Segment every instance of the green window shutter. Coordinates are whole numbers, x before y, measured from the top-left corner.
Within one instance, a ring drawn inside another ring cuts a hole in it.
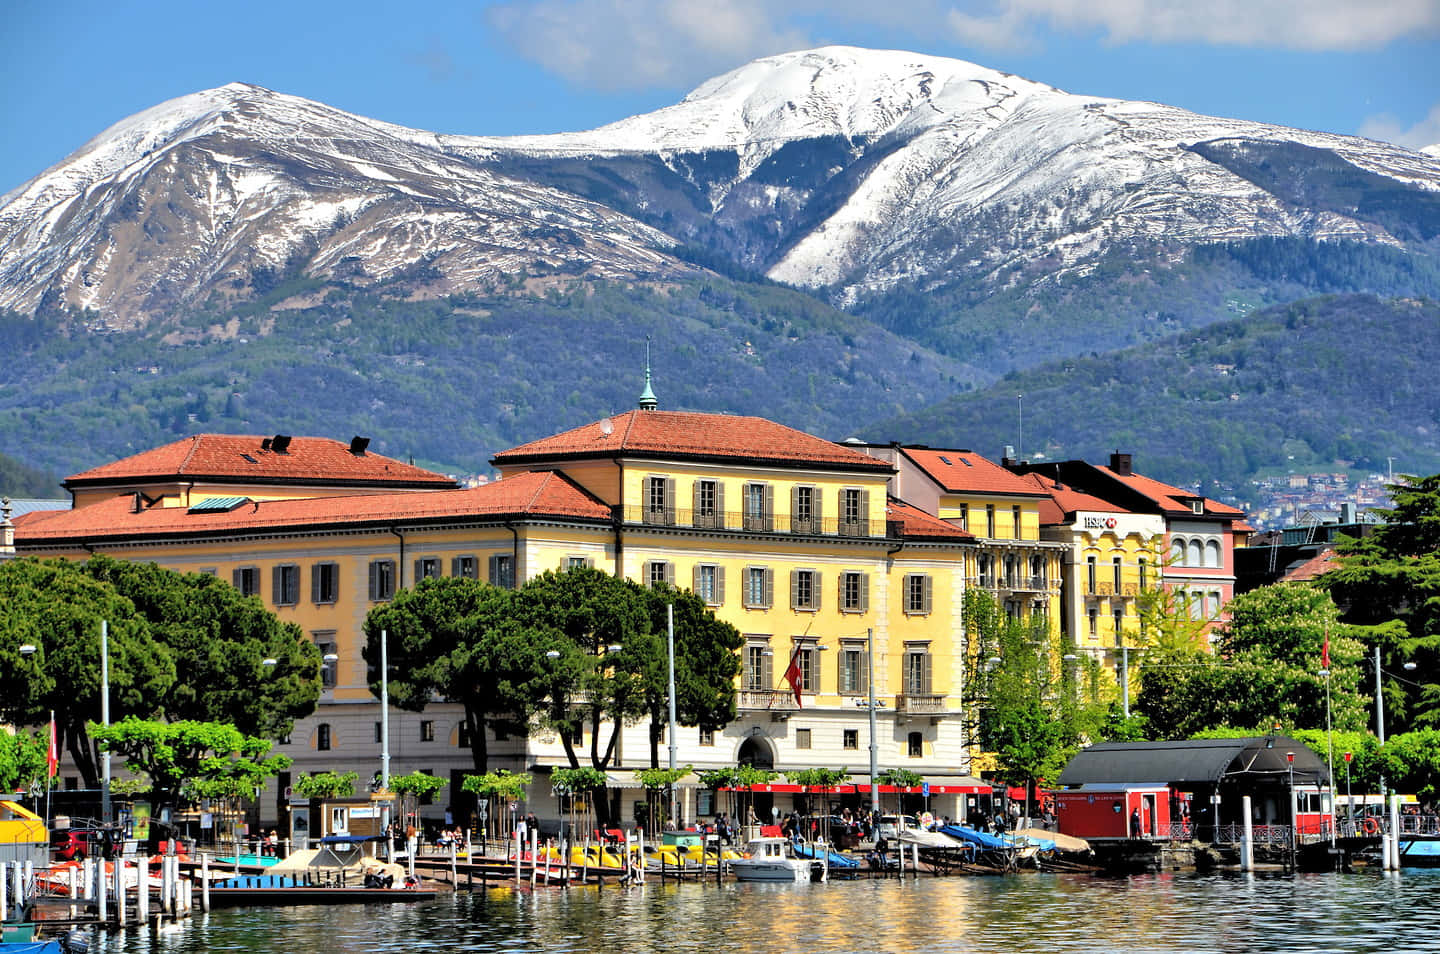
[[[762,685],[768,688],[774,686],[773,665],[773,655],[762,656],[763,679]]]
[[[698,595],[701,594],[701,567],[697,564],[692,569],[692,592]]]
[[[921,694],[932,694],[932,658],[928,652],[921,656]]]
[[[791,570],[790,576],[791,590],[791,606],[792,610],[801,608],[799,602],[799,587],[800,571],[796,570]]]
[[[822,604],[822,576],[820,571],[816,570],[812,572],[812,585],[811,589],[813,602],[811,608],[818,611]]]
[[[823,500],[824,496],[820,487],[815,487],[812,492],[811,497],[812,521],[812,532],[817,533],[823,532],[824,525],[823,520]]]
[[[774,529],[774,504],[773,495],[774,489],[772,485],[767,483],[763,487],[763,519],[762,524],[764,530],[769,531]]]
[[[859,535],[866,536],[870,535],[869,512],[869,499],[870,491],[866,489],[859,490],[859,512],[858,516],[859,524]]]
[[[858,674],[859,691],[863,693],[869,693],[869,668],[870,664],[868,651],[862,651],[860,654],[860,670]]]
[[[323,569],[323,565],[319,564],[314,564],[311,569],[312,591],[312,602],[317,604],[321,602],[321,585]]]
[[[869,607],[868,596],[868,574],[863,573],[859,575],[859,609],[861,613],[868,612]]]
[[[714,495],[715,519],[712,525],[716,528],[722,528],[726,526],[725,511],[725,487],[723,482],[718,479],[714,481]]]
[[[767,567],[763,569],[763,586],[762,605],[767,608],[773,606],[774,599],[773,594],[773,569]]]
[[[929,574],[925,574],[922,578],[923,582],[923,612],[930,615],[932,604],[932,579]]]
[[[244,570],[241,568],[237,568],[232,571],[232,585],[243,593],[243,576]]]
[[[416,559],[413,564],[413,580],[416,585],[424,578],[424,559]]]
[[[664,489],[665,521],[666,525],[674,525],[676,521],[676,487],[674,478],[665,478]]]
[[[705,481],[699,480],[694,480],[692,490],[692,525],[699,525],[702,511],[702,487]]]
[[[790,497],[791,528],[792,532],[804,532],[798,525],[800,520],[799,509],[800,488],[798,485],[791,488]]]
[[[714,570],[715,585],[714,602],[715,605],[723,605],[725,601],[725,567],[717,565]]]
[[[369,600],[373,602],[379,600],[379,586],[380,572],[378,562],[371,562],[368,567],[368,578],[369,582],[368,593]]]
[[[281,566],[277,566],[272,569],[272,602],[276,605],[285,605],[285,597],[283,583],[283,572],[284,568]]]

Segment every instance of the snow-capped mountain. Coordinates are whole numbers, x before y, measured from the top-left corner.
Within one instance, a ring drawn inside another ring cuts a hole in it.
[[[1380,142],[1199,115],[1163,105],[1080,96],[961,61],[901,52],[833,47],[760,59],[704,84],[674,106],[586,132],[509,138],[442,136],[370,120],[241,83],[180,98],[119,123],[55,167],[0,200],[0,306],[28,313],[53,302],[95,309],[110,323],[129,325],[183,304],[252,296],[281,274],[360,284],[397,282],[413,294],[437,294],[519,275],[663,280],[695,271],[686,250],[698,247],[791,285],[821,289],[841,303],[858,303],[900,286],[923,289],[963,277],[1000,284],[1085,269],[1108,251],[1139,246],[1169,248],[1258,236],[1299,236],[1401,245],[1435,238],[1440,158]],[[1367,194],[1386,193],[1385,201],[1370,204],[1327,182],[1362,180]]]

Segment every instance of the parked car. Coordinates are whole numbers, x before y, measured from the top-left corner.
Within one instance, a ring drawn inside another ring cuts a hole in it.
[[[51,848],[55,859],[64,861],[83,860],[88,857],[109,857],[113,852],[113,848],[118,842],[119,832],[95,828],[71,828],[51,832]]]

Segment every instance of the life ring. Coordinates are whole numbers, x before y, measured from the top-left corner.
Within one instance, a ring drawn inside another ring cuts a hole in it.
[[[1363,823],[1363,830],[1368,834],[1373,835],[1379,833],[1379,826],[1375,818],[1371,817],[1367,817]]]

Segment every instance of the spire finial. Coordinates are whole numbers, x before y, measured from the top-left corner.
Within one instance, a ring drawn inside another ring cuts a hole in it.
[[[658,409],[658,400],[653,391],[651,383],[650,354],[650,336],[646,335],[645,385],[639,400],[638,405],[641,410],[652,411]]]

